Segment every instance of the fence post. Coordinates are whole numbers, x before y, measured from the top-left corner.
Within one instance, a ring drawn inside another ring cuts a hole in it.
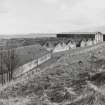
[[[3,66],[2,68],[3,64],[2,60],[3,58],[3,54],[2,53],[3,49],[1,47],[0,49],[0,66],[1,72],[1,76],[2,86],[4,84],[3,77]]]
[[[37,60],[36,72],[38,71],[38,57]]]

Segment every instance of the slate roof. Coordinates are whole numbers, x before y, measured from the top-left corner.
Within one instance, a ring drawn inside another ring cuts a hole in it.
[[[91,35],[98,33],[102,33],[100,32],[64,32],[60,33],[57,34],[61,34],[93,34]]]
[[[47,44],[48,43],[53,47],[55,47],[60,41],[59,40],[51,41],[52,40],[48,41],[50,40],[46,41],[43,45],[43,46]]]

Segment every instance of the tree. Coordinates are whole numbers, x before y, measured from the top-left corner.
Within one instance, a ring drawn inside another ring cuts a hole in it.
[[[5,64],[7,69],[7,77],[9,81],[13,79],[13,72],[16,67],[17,67],[19,59],[18,61],[18,57],[16,53],[16,49],[14,48],[10,48],[6,50],[4,55],[3,58]]]
[[[3,71],[3,49],[1,47],[0,52],[0,72],[2,85],[4,84],[3,75],[4,74]]]

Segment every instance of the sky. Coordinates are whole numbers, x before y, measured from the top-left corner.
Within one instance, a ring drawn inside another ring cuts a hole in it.
[[[66,32],[76,31],[90,28],[100,26],[100,27],[105,25],[105,0],[0,0],[0,34],[8,34],[25,33],[23,34],[30,33],[43,33],[41,32],[47,33]]]

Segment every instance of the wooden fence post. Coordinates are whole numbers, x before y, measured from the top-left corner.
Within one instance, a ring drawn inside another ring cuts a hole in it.
[[[37,60],[36,72],[38,71],[38,57]]]
[[[3,49],[1,47],[0,52],[0,68],[1,72],[0,70],[1,74],[1,76],[2,86],[4,84],[3,79],[3,64],[2,59],[3,61],[3,54],[2,53]]]

